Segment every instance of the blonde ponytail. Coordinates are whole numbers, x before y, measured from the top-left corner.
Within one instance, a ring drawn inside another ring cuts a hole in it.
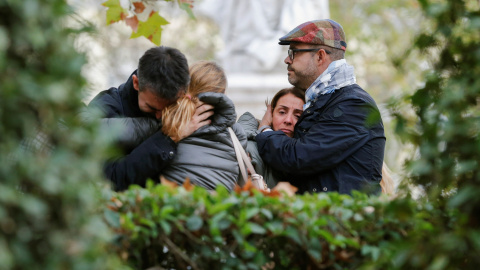
[[[199,103],[197,97],[200,93],[209,92],[224,93],[227,86],[227,81],[225,73],[223,69],[213,61],[199,61],[191,66],[189,71],[191,78],[187,93],[176,102],[176,104],[170,106],[165,109],[162,114],[162,132],[166,135],[172,138],[176,138],[179,134],[179,131],[184,130],[185,128],[190,122],[195,112],[197,104]]]
[[[172,138],[176,137],[179,133],[179,130],[183,130],[190,122],[194,114],[196,108],[197,98],[193,96],[193,98],[188,95],[185,95],[177,101],[177,103],[168,107],[163,111],[162,118],[162,132],[166,135]]]

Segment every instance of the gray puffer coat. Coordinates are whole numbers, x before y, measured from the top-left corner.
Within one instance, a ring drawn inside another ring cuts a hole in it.
[[[162,171],[162,175],[167,179],[182,184],[188,176],[192,183],[210,190],[215,189],[217,185],[223,185],[229,190],[233,190],[240,176],[240,171],[232,141],[227,128],[232,127],[243,147],[246,148],[247,142],[246,136],[242,127],[236,123],[236,116],[234,104],[228,97],[220,93],[213,93],[212,92],[199,94],[199,99],[204,102],[213,105],[215,109],[211,124],[203,127],[199,129],[190,136],[180,141],[177,147],[177,154],[173,161]]]
[[[250,157],[256,173],[262,175],[266,184],[269,188],[273,188],[282,180],[283,174],[280,172],[276,171],[265,163],[263,161],[258,151],[257,144],[254,137],[258,134],[259,122],[250,112],[246,112],[240,116],[237,123],[240,124],[245,131],[248,141],[246,151]]]

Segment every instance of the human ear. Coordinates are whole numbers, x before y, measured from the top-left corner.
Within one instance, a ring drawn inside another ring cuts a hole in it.
[[[137,75],[132,75],[133,85],[134,89],[138,91],[139,91],[139,81]]]
[[[327,62],[328,61],[327,56],[327,52],[326,54],[325,50],[321,49],[317,52],[318,54],[318,61],[320,65],[321,65]]]

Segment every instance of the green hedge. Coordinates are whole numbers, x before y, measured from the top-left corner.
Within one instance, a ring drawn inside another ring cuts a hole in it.
[[[163,185],[154,185],[150,183],[147,188],[133,187],[122,193],[114,193],[105,213],[106,221],[116,233],[116,240],[113,244],[118,253],[132,268],[141,269],[156,266],[168,269],[351,269],[381,263],[383,257],[393,258],[395,254],[391,254],[391,246],[413,235],[433,236],[437,231],[433,217],[438,215],[434,207],[427,203],[421,203],[407,198],[391,200],[384,197],[371,197],[358,193],[351,196],[334,193],[322,193],[313,195],[291,196],[265,195],[257,191],[247,190],[230,194],[223,188],[218,188],[214,194],[196,186],[189,191],[185,187],[175,188]],[[399,268],[404,262],[397,260]]]
[[[435,1],[419,0],[418,4],[422,10],[429,27],[422,29],[407,53],[401,56],[401,63],[409,58],[414,58],[417,63],[428,65],[423,76],[424,80],[413,94],[397,100],[397,108],[408,107],[413,113],[407,114],[393,107],[392,111],[397,124],[397,133],[403,140],[412,144],[415,151],[406,163],[410,183],[422,189],[429,200],[435,202],[440,214],[435,217],[439,233],[433,237],[418,235],[406,242],[394,247],[392,251],[403,256],[403,261],[410,267],[437,269],[478,269],[480,262],[480,183],[480,67],[480,2],[473,0],[441,0]],[[462,215],[453,220],[446,214],[454,208]],[[423,61],[414,56],[422,54]]]
[[[2,1],[0,3],[0,269],[119,269],[105,247],[112,235],[103,222],[101,212],[97,210],[104,202],[96,184],[105,183],[101,170],[106,143],[94,125],[81,123],[76,115],[83,106],[85,80],[81,75],[82,66],[86,61],[84,56],[76,51],[73,44],[76,33],[85,32],[85,28],[72,29],[66,26],[73,11],[64,0]]]
[[[41,0],[0,2],[0,269],[118,269],[122,268],[106,247],[110,244],[131,267],[141,269],[154,266],[179,269],[456,269],[476,269],[480,263],[480,235],[478,213],[480,208],[479,119],[480,4],[476,1],[439,0],[418,2],[433,25],[415,40],[414,49],[431,55],[432,69],[421,89],[406,99],[416,112],[412,120],[395,114],[399,136],[419,147],[414,157],[407,163],[412,183],[425,187],[429,201],[400,198],[393,200],[356,194],[352,197],[333,193],[287,197],[276,197],[248,191],[230,194],[222,188],[211,194],[197,187],[191,190],[151,184],[145,189],[134,187],[123,193],[114,193],[103,215],[115,235],[115,242],[110,242],[110,233],[96,211],[104,204],[97,183],[106,183],[100,172],[108,143],[95,125],[81,123],[77,116],[83,105],[85,80],[80,73],[86,58],[73,47],[75,33],[82,33],[87,29],[66,27],[72,11],[65,0]]]

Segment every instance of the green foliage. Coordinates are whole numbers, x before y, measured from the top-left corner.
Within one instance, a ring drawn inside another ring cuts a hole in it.
[[[423,186],[432,200],[443,198],[453,194],[457,194],[463,197],[455,199],[455,205],[472,214],[470,222],[480,224],[473,214],[475,210],[471,205],[480,205],[479,197],[472,194],[480,192],[480,169],[478,155],[480,148],[479,134],[480,130],[480,108],[478,103],[480,95],[480,69],[478,65],[480,61],[480,9],[478,1],[436,1],[432,3],[425,1],[419,1],[425,13],[432,21],[433,29],[428,29],[419,35],[415,43],[415,48],[429,57],[432,64],[432,69],[426,72],[424,85],[413,94],[408,99],[415,111],[415,118],[411,119],[398,115],[403,123],[411,123],[398,128],[418,149],[418,154],[407,163],[413,174],[413,182]],[[465,188],[472,191],[469,195],[462,190]]]
[[[371,197],[358,193],[351,196],[332,193],[286,197],[281,197],[276,193],[267,196],[255,191],[241,191],[231,194],[221,187],[212,193],[197,187],[189,191],[182,187],[177,189],[162,185],[154,185],[150,183],[146,189],[134,187],[123,193],[115,193],[104,215],[109,224],[117,234],[114,246],[119,254],[134,268],[143,269],[156,266],[166,269],[268,269],[355,269],[362,266],[381,262],[391,251],[388,246],[413,235],[432,236],[438,231],[438,226],[431,217],[438,215],[436,208],[427,203],[416,202],[408,198],[389,201],[382,197]]]
[[[434,238],[418,235],[396,246],[393,250],[405,268],[454,269],[476,269],[480,263],[480,253],[479,236],[480,221],[478,217],[480,210],[480,171],[478,154],[480,150],[479,134],[480,130],[480,67],[480,2],[471,0],[460,1],[454,0],[427,1],[421,0],[420,5],[431,26],[422,30],[415,40],[411,53],[419,52],[426,57],[431,68],[425,71],[424,84],[411,95],[403,100],[414,109],[415,115],[402,115],[395,110],[398,134],[405,140],[415,145],[417,151],[414,156],[407,161],[407,167],[411,174],[410,182],[424,190],[427,198],[435,203],[441,212],[434,219],[443,220],[447,226],[439,226],[438,236]],[[453,219],[445,219],[447,214],[452,209],[462,214]],[[421,256],[411,250],[421,250]]]
[[[160,45],[161,41],[161,36],[162,30],[161,26],[164,25],[168,24],[168,21],[167,21],[157,13],[153,13],[149,18],[148,21],[144,22],[139,21],[137,31],[133,33],[132,34],[130,38],[135,38],[143,36],[147,37],[150,40],[156,45]]]
[[[127,16],[128,12],[128,10],[124,9],[121,5],[119,0],[106,0],[102,5],[108,8],[106,12],[106,19],[107,25],[110,24],[120,21]]]
[[[130,3],[129,7],[125,8],[121,5],[120,0],[107,0],[102,5],[108,8],[106,14],[106,21],[107,25],[121,21],[125,21],[126,24],[132,28],[132,33],[131,38],[145,37],[153,43],[157,45],[161,45],[161,35],[163,30],[162,26],[169,24],[167,20],[159,14],[160,7],[158,2],[162,1],[169,2],[174,0],[157,0],[153,1],[149,0],[141,0]],[[192,9],[194,0],[176,0],[179,8],[183,10],[193,19],[194,15]]]
[[[101,197],[95,183],[103,183],[100,167],[105,140],[94,136],[97,129],[92,125],[81,123],[76,114],[84,106],[82,102],[82,88],[85,82],[80,73],[85,60],[83,55],[77,53],[73,46],[73,33],[85,31],[81,29],[69,29],[64,27],[71,10],[64,0],[30,0],[26,1],[0,1],[0,180],[0,269],[107,269],[113,259],[104,252],[104,245],[110,235],[97,210]]]

